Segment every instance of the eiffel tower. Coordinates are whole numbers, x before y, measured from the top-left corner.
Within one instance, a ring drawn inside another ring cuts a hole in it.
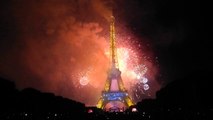
[[[100,108],[106,111],[120,112],[125,110],[129,107],[135,104],[132,101],[127,92],[127,91],[124,86],[121,76],[121,71],[119,70],[118,63],[116,47],[115,34],[115,28],[114,26],[115,22],[115,18],[112,16],[111,15],[110,22],[110,68],[108,72],[107,78],[104,89],[102,92],[102,94],[97,104],[97,108]]]

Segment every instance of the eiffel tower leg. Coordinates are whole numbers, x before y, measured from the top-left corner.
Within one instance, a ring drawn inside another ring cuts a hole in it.
[[[97,104],[97,108],[98,108],[102,109],[103,107],[103,102],[104,102],[103,98],[100,98]]]
[[[129,107],[133,105],[134,105],[132,101],[128,95],[126,98],[125,96],[125,102],[127,105]]]

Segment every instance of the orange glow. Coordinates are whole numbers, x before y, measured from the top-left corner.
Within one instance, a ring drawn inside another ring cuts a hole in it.
[[[87,104],[95,106],[103,89],[107,78],[107,72],[109,68],[109,60],[108,56],[109,42],[109,26],[108,21],[104,19],[107,18],[112,14],[111,4],[113,4],[113,0],[80,0],[74,1],[60,0],[48,1],[50,0],[40,1],[36,1],[24,0],[23,5],[16,1],[12,2],[13,3],[11,11],[15,15],[11,17],[15,19],[14,27],[15,25],[18,32],[16,43],[18,47],[14,48],[6,58],[5,56],[5,62],[0,69],[1,71],[5,71],[5,76],[11,76],[10,79],[14,80],[18,87],[21,89],[28,87],[35,88],[44,92],[49,92]],[[150,85],[149,92],[152,98],[160,87],[156,79],[156,75],[158,74],[158,69],[155,63],[155,57],[152,51],[144,42],[143,44],[144,38],[138,38],[122,24],[123,21],[119,21],[115,23],[116,29],[116,41],[119,66],[124,85],[131,97],[136,91],[132,88],[144,86],[140,81],[141,77],[146,77],[148,80],[147,84]],[[8,59],[12,56],[18,59],[14,61]],[[137,95],[143,95],[142,92]],[[9,68],[7,65],[13,66]],[[143,88],[138,89],[143,90]]]

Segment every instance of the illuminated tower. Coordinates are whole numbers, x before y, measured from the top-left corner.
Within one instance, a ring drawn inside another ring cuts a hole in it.
[[[121,72],[119,69],[118,64],[116,47],[115,34],[115,29],[114,25],[115,19],[112,15],[111,17],[110,24],[110,67],[104,89],[102,92],[101,98],[100,98],[98,102],[97,107],[98,108],[104,109],[106,111],[123,111],[132,105],[133,105],[133,103],[126,90],[124,87],[124,85],[121,76]]]

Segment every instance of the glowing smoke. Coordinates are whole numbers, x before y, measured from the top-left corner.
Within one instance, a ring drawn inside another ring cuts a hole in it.
[[[98,14],[102,16],[108,21],[110,21],[110,17],[112,16],[113,8],[113,0],[104,0],[106,1],[102,0],[92,0],[91,3],[92,1],[92,5],[95,10]]]
[[[106,20],[112,13],[112,7],[109,6],[114,2],[112,1],[108,2],[99,0],[81,0],[75,1],[69,0],[51,1],[45,0],[41,1],[33,0],[23,0],[19,1],[15,1],[11,4],[12,14],[16,21],[14,23],[16,26],[17,31],[16,46],[12,48],[12,52],[8,52],[9,56],[3,60],[0,68],[1,74],[15,81],[19,88],[32,87],[44,91],[53,92],[57,95],[61,95],[88,104],[95,104],[100,96],[101,92],[103,89],[107,76],[106,72],[109,66],[109,60],[107,55],[107,51],[109,47],[108,42],[108,22],[100,21],[104,17]],[[133,95],[139,96],[137,100],[141,99],[141,93],[135,94],[139,89],[145,94],[144,90],[148,90],[150,95],[154,96],[155,91],[159,89],[159,86],[155,80],[155,76],[157,73],[157,69],[152,60],[153,55],[148,52],[150,51],[141,51],[140,47],[145,45],[134,42],[139,40],[127,31],[122,29],[118,30],[123,35],[116,34],[116,37],[119,43],[118,48],[119,65],[122,72],[122,76],[125,86],[131,93]],[[144,76],[149,80],[145,83],[141,82],[140,81]],[[116,29],[121,27],[123,26],[117,25]],[[17,59],[13,59],[15,55]]]

